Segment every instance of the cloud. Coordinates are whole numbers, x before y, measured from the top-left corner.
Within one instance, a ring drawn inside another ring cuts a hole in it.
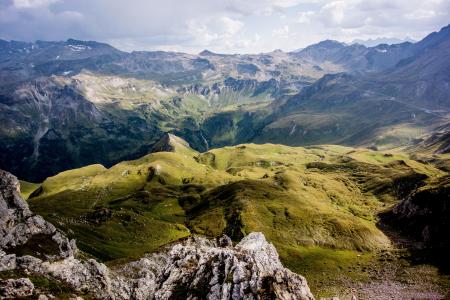
[[[298,15],[298,17],[297,22],[301,24],[307,24],[311,22],[311,18],[315,15],[315,12],[313,11],[301,11]]]
[[[300,4],[306,1],[298,0],[248,0],[244,1],[240,0],[225,0],[225,8],[233,12],[248,16],[249,15],[270,15],[283,9],[289,8]]]
[[[289,36],[289,27],[288,25],[284,25],[283,27],[276,29],[272,31],[272,35],[276,37],[283,37],[285,38]]]
[[[355,38],[367,38],[388,37],[405,38],[409,36],[420,40],[426,34],[432,31],[437,30],[446,25],[450,19],[450,2],[446,0],[432,0],[428,1],[414,0],[405,1],[403,0],[375,0],[371,1],[353,0],[324,2],[318,10],[304,17],[311,26],[321,26],[323,31],[337,39],[349,41]]]
[[[335,0],[331,1],[319,0],[193,0],[186,1],[168,0],[0,0],[0,38],[20,40],[63,40],[70,38],[105,41],[125,50],[138,50],[167,49],[180,51],[197,52],[205,48],[221,52],[253,52],[270,51],[278,48],[293,50],[327,38],[349,41],[358,38],[364,39],[381,37],[412,38],[419,39],[428,33],[446,25],[450,19],[450,1],[446,0]]]
[[[14,0],[14,6],[18,8],[30,8],[43,6],[47,6],[50,4],[57,2],[59,0]]]
[[[433,27],[437,24],[446,25],[442,22],[444,17],[450,17],[450,2],[445,0],[432,0],[428,1],[414,0],[405,1],[403,0],[375,0],[371,1],[353,0],[348,0],[344,1],[334,1],[323,5],[317,16],[325,26],[343,29],[348,28],[361,28],[365,26],[390,27],[397,27],[405,31],[411,30],[411,26],[415,27],[418,26],[424,28],[422,29]],[[416,24],[411,24],[411,21],[416,21]]]
[[[248,48],[252,42],[259,40],[259,35],[249,36],[242,33],[245,26],[244,22],[225,16],[221,16],[219,17],[215,17],[195,19],[188,20],[188,31],[186,36],[188,37],[188,44],[194,45],[198,48],[207,49],[215,51],[238,52],[236,49]],[[181,50],[173,44],[172,49],[176,49]]]

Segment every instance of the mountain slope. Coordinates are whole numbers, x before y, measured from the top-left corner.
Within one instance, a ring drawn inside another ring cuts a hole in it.
[[[372,71],[395,70],[397,66],[400,66],[415,59],[418,56],[422,55],[424,52],[433,48],[449,39],[450,25],[443,28],[438,32],[431,33],[422,40],[415,43],[407,42],[395,44],[381,44],[371,47],[367,47],[360,44],[353,44],[349,45],[331,40],[327,40],[307,47],[299,51],[293,53],[295,56],[315,62],[319,64],[327,62],[342,66],[348,71]],[[441,52],[441,55],[445,56],[445,52]],[[443,47],[448,49],[448,45]],[[411,72],[411,75],[417,73]]]
[[[0,40],[0,86],[24,81],[34,79],[40,76],[51,76],[52,74],[59,75],[76,73],[80,71],[84,68],[96,68],[97,65],[108,63],[124,54],[124,53],[106,44],[90,41],[81,41],[70,39],[64,42],[50,42],[38,41],[34,43],[30,43]]]
[[[358,255],[362,255],[361,261],[369,262],[372,255],[380,250],[390,248],[389,240],[376,226],[378,212],[393,204],[416,187],[425,184],[429,178],[441,176],[443,172],[429,164],[419,162],[402,153],[392,153],[336,146],[297,148],[271,144],[263,145],[246,144],[238,146],[221,148],[202,153],[175,147],[174,152],[157,152],[133,161],[122,162],[108,169],[98,165],[67,171],[47,179],[28,200],[31,208],[75,237],[80,249],[105,261],[121,258],[136,258],[149,251],[155,251],[161,246],[192,234],[212,236],[229,235],[236,241],[252,231],[261,231],[277,248],[283,262],[297,272],[302,272],[310,278],[314,290],[326,291],[321,274],[325,272],[337,280],[347,280],[340,275],[340,268],[350,268]]]
[[[393,44],[393,45],[382,44],[372,47],[368,47],[358,44],[347,45],[333,40],[328,40],[309,46],[304,49],[292,54],[298,57],[312,61],[320,65],[326,62],[335,64],[344,67],[346,71],[352,72],[365,71],[382,71],[393,67],[402,60],[413,56],[416,52],[414,44],[410,43]]]
[[[348,145],[375,145],[381,147],[393,147],[407,143],[421,135],[430,133],[436,128],[448,122],[450,109],[448,77],[450,64],[448,52],[450,48],[449,28],[445,27],[440,32],[429,35],[424,40],[412,45],[415,54],[407,59],[400,61],[396,67],[375,74],[369,73],[356,75],[347,73],[327,75],[294,96],[280,98],[269,106],[254,114],[246,124],[253,124],[253,135],[247,140],[259,142],[274,142],[295,145],[305,145],[325,143],[334,143]],[[333,48],[342,49],[347,46],[330,42]]]
[[[161,133],[156,124],[142,120],[136,113],[114,115],[106,109],[86,99],[79,87],[79,81],[73,79],[60,77],[51,77],[18,86],[12,93],[2,97],[0,105],[0,116],[3,121],[1,131],[2,138],[0,162],[2,166],[19,174],[25,179],[33,181],[40,181],[51,173],[59,172],[69,167],[74,167],[84,165],[88,162],[100,162],[109,165],[113,162],[129,157],[130,152],[123,147],[133,145],[137,152],[142,153],[141,147],[148,147],[145,152]]]
[[[429,135],[425,136],[424,138],[415,140],[414,142],[408,145],[408,149],[413,152],[424,152],[442,154],[446,154],[450,153],[450,123],[448,123],[443,125],[435,130]]]

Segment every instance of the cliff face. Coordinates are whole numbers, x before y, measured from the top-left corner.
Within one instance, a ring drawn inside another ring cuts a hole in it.
[[[274,246],[266,241],[263,233],[251,233],[234,247],[227,236],[214,240],[197,237],[191,237],[166,247],[159,252],[126,264],[119,265],[111,269],[93,259],[85,260],[77,257],[75,242],[69,241],[65,235],[40,217],[32,213],[18,191],[19,184],[17,178],[6,172],[0,170],[0,274],[11,274],[12,278],[0,281],[0,297],[11,298],[44,294],[49,291],[38,288],[27,278],[13,278],[12,274],[23,274],[43,277],[63,286],[68,286],[75,295],[88,295],[93,298],[106,299],[277,299],[314,299],[304,278],[283,267]]]
[[[2,167],[16,174],[38,181],[48,176],[48,174],[42,174],[43,169],[51,169],[52,173],[62,171],[65,166],[72,165],[81,158],[82,160],[90,157],[79,150],[82,143],[80,136],[95,135],[93,127],[109,122],[105,113],[100,111],[95,105],[84,97],[78,90],[78,83],[74,80],[61,80],[55,77],[49,77],[18,85],[9,94],[0,96],[0,117],[2,121],[2,127],[0,133],[2,140],[0,147],[0,163]],[[89,137],[85,141],[93,138]]]

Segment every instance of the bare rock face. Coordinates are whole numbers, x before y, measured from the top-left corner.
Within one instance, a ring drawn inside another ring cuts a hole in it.
[[[25,251],[34,251],[38,254],[49,258],[66,257],[73,256],[77,250],[74,241],[70,241],[50,223],[46,221],[39,215],[35,215],[30,211],[27,203],[21,198],[19,182],[16,177],[7,172],[0,170],[0,249],[14,253],[20,253]]]
[[[190,237],[167,248],[158,253],[149,255],[139,260],[111,269],[93,259],[81,261],[72,257],[57,261],[43,261],[32,256],[15,257],[12,265],[17,268],[52,277],[69,285],[76,291],[82,293],[88,292],[100,299],[293,299],[310,300],[314,298],[310,291],[305,278],[284,268],[273,245],[267,242],[262,233],[251,233],[233,248],[228,237],[223,237],[216,241],[198,237]]]
[[[169,246],[157,253],[150,254],[138,260],[111,269],[94,259],[82,260],[74,257],[76,247],[74,241],[70,241],[51,224],[31,213],[25,201],[19,196],[17,179],[9,173],[0,171],[0,231],[1,235],[0,254],[0,272],[20,270],[28,274],[36,274],[56,281],[71,287],[75,293],[82,294],[88,293],[98,299],[261,299],[310,300],[314,298],[310,291],[305,278],[288,270],[282,266],[275,247],[267,241],[262,233],[252,233],[242,239],[240,243],[233,247],[231,240],[226,236],[213,240],[200,237],[190,237]],[[33,294],[33,285],[27,278],[3,280],[0,286],[0,293],[10,295],[5,297],[21,297]],[[60,252],[56,255],[40,255],[39,251],[47,249],[30,247],[43,242],[42,238],[54,242]],[[35,251],[36,255],[25,255],[19,251],[21,247],[28,247],[28,250]]]
[[[171,247],[167,252],[153,255],[127,265],[116,272],[129,276],[133,270],[140,275],[132,280],[138,288],[133,291],[133,297],[137,299],[147,299],[150,293],[156,299],[164,299],[184,297],[188,299],[305,299],[314,299],[304,278],[284,268],[273,245],[267,242],[262,233],[251,233],[233,248],[229,239],[224,237],[217,241],[213,241],[197,237],[187,239]],[[147,278],[147,283],[154,282],[153,284],[143,284],[142,278]]]

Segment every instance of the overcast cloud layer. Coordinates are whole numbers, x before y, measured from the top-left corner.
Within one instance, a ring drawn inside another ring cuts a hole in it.
[[[418,40],[430,32],[438,30],[450,21],[450,0],[349,0],[333,1],[311,0],[124,0],[0,0],[0,38],[29,41],[40,40],[64,40],[71,38],[108,42],[122,50],[173,50],[195,53],[205,49],[225,53],[255,53],[271,51],[275,49],[294,50],[325,39],[333,39],[349,42],[355,39],[365,39],[383,37],[404,39],[408,37]]]

